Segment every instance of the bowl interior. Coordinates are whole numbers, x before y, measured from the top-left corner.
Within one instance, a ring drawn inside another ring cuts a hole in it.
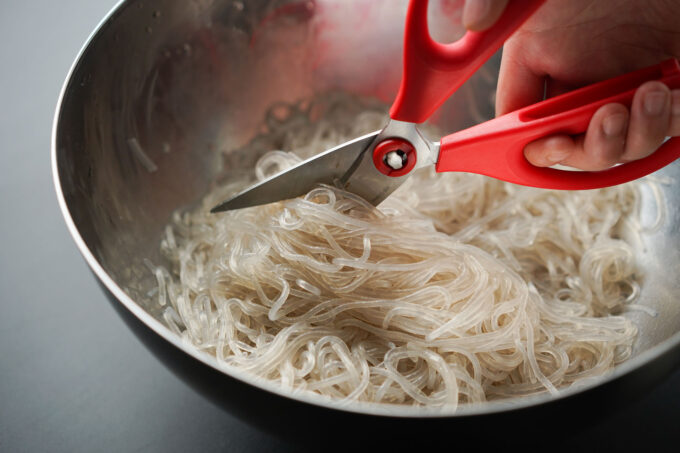
[[[157,282],[145,262],[160,263],[159,241],[173,212],[196,203],[212,185],[249,171],[259,156],[257,150],[244,147],[260,134],[269,108],[277,103],[297,103],[313,99],[322,107],[337,100],[337,92],[357,96],[387,108],[397,90],[401,73],[401,53],[406,2],[389,0],[246,1],[235,0],[180,2],[169,0],[131,0],[120,4],[98,29],[80,55],[65,85],[56,121],[54,151],[57,185],[83,252],[94,261],[95,271],[107,274],[106,285],[117,290],[123,299],[159,321],[160,312],[152,291]],[[656,318],[640,312],[627,314],[641,327],[635,350],[636,356],[671,338],[680,328],[680,305],[675,303],[680,287],[674,273],[680,263],[680,193],[667,183],[660,185],[666,204],[662,228],[645,232],[637,250],[645,275],[640,303],[661,313]],[[452,132],[491,117],[499,56],[493,58],[435,114],[431,121],[444,132]],[[460,2],[433,1],[430,10],[432,34],[439,40],[450,41],[460,34]],[[651,224],[659,211],[649,190],[643,196],[643,222]],[[680,176],[678,162],[656,174],[668,182]],[[175,335],[159,325],[152,326],[167,338]]]

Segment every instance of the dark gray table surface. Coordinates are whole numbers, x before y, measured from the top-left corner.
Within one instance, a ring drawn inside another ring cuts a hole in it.
[[[58,209],[52,183],[49,156],[51,124],[59,90],[74,57],[90,32],[113,5],[115,0],[0,0],[0,451],[94,452],[99,451],[224,451],[235,452],[296,451],[300,450],[258,431],[212,405],[173,376],[136,340],[110,306],[70,238]],[[556,443],[561,451],[611,451],[636,450],[677,451],[680,438],[680,372],[640,402],[580,434],[568,433]]]

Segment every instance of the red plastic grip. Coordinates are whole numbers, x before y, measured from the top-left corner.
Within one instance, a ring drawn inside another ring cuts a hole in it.
[[[660,169],[680,157],[680,137],[669,139],[656,151],[648,157],[596,172],[560,170],[533,166],[524,157],[524,147],[533,140],[557,133],[573,135],[585,132],[595,111],[603,105],[614,102],[630,106],[636,89],[646,81],[659,80],[672,89],[680,88],[680,65],[675,58],[660,64],[597,83],[518,110],[462,131],[449,135],[441,140],[439,159],[436,165],[436,171],[461,171],[481,174],[517,184],[552,189],[574,190],[600,188],[619,184],[639,178]]]
[[[514,0],[509,2],[501,16],[490,29],[480,32],[468,31],[462,38],[452,44],[444,44],[434,41],[429,34],[427,19],[428,0],[411,0],[407,13],[404,43],[404,67],[400,89],[390,111],[390,117],[395,120],[422,123],[486,61],[501,47],[503,43],[546,0]]]

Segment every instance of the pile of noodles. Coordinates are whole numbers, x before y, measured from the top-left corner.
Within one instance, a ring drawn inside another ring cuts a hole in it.
[[[630,356],[637,328],[621,314],[639,293],[633,248],[622,239],[627,230],[636,230],[638,187],[632,184],[592,191],[560,192],[520,187],[477,175],[438,174],[426,169],[413,177],[377,209],[357,197],[330,187],[319,187],[299,199],[214,215],[208,210],[238,188],[233,186],[216,188],[195,211],[176,214],[160,247],[172,265],[155,268],[166,323],[185,339],[224,362],[280,384],[283,388],[314,392],[334,398],[384,403],[443,406],[556,391],[585,379],[600,376]],[[328,112],[321,121],[310,122],[309,111],[291,107],[284,118],[270,123],[267,136],[283,150],[266,154],[255,166],[259,180],[315,153],[382,126],[384,115],[370,111],[357,115]]]

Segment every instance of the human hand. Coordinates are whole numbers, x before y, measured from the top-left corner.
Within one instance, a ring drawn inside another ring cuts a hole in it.
[[[680,9],[674,0],[621,0],[615,1],[581,0],[548,0],[504,45],[496,99],[496,113],[500,115],[540,101],[546,96],[551,97],[580,87],[661,62],[666,59],[680,56]],[[643,83],[636,92],[630,109],[620,104],[613,103],[602,106],[593,116],[586,133],[578,136],[556,135],[537,140],[527,145],[524,150],[527,160],[537,166],[543,167],[561,164],[592,171],[605,169],[615,164],[640,159],[654,152],[667,136],[680,136],[680,90],[671,90],[662,82]],[[483,30],[492,25],[500,16],[508,0],[466,0],[462,20],[469,30]]]

